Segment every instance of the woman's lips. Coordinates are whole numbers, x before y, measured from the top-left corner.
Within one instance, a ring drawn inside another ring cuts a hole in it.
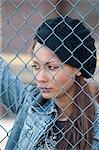
[[[39,87],[40,91],[46,93],[50,92],[52,88]]]

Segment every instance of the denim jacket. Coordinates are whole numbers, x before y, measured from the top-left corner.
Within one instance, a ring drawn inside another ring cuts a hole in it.
[[[39,91],[36,86],[26,85],[23,84],[7,67],[7,66],[1,58],[0,59],[0,103],[1,103],[13,112],[16,116],[15,122],[11,133],[7,143],[6,146],[5,150],[40,150],[38,149],[46,150],[50,149],[51,150],[56,150],[55,146],[56,144],[54,140],[49,141],[46,137],[46,134],[48,130],[55,121],[57,117],[57,111],[55,107],[54,100],[49,100],[45,103],[42,102],[45,100],[43,100]],[[96,119],[94,125],[94,130],[93,139],[92,150],[99,150],[99,104],[95,103],[96,109]],[[46,138],[45,142],[46,143],[39,148],[38,144],[39,142],[42,138]],[[49,145],[50,141],[52,146]]]

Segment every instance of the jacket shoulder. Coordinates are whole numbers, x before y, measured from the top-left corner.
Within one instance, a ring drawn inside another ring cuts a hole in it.
[[[99,148],[99,103],[97,103],[95,104],[96,110],[96,115],[94,125],[94,130],[93,141],[92,146],[93,150],[95,150]]]
[[[99,140],[99,103],[96,103],[95,105],[96,111],[96,115],[94,125],[94,137],[93,135],[94,139],[95,139]]]

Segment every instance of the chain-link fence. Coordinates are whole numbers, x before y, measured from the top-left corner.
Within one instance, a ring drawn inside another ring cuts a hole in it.
[[[15,103],[18,108],[19,102],[18,100],[21,96],[23,97],[24,93],[21,93],[18,86],[17,92],[19,92],[19,95],[13,92],[12,88],[14,87],[14,83],[16,83],[17,79],[11,80],[9,84],[7,82],[3,83],[5,87],[1,86],[0,93],[0,101],[3,97],[7,99],[3,101],[14,101],[11,99],[16,99],[12,104],[8,104],[5,102],[7,106],[8,105],[6,110],[1,105],[0,110],[0,148],[1,150],[5,149],[6,142],[9,138],[10,143],[8,146],[11,150],[15,148],[21,150],[25,150],[26,149],[31,150],[35,149],[33,145],[38,142],[38,146],[36,149],[43,149],[44,145],[44,141],[46,146],[45,149],[51,149],[55,144],[59,146],[57,149],[73,149],[71,148],[80,149],[92,149],[92,142],[88,141],[86,136],[90,136],[90,133],[89,133],[94,126],[94,122],[88,117],[90,113],[93,114],[94,110],[92,111],[90,107],[94,108],[93,104],[98,98],[99,74],[99,38],[98,40],[99,32],[98,26],[99,22],[99,1],[97,0],[43,0],[1,0],[0,3],[0,57],[7,63],[7,67],[14,73],[19,80],[21,79],[26,85],[25,89],[28,94],[28,85],[33,85],[38,73],[33,78],[33,72],[31,66],[31,56],[29,50],[34,41],[34,37],[36,33],[39,26],[47,19],[56,17],[60,16],[63,18],[69,17],[79,19],[90,31],[90,35],[95,39],[95,43],[97,54],[97,64],[95,72],[93,76],[82,85],[78,81],[77,84],[82,89],[76,94],[75,98],[71,96],[68,92],[64,93],[73,101],[70,101],[64,110],[59,103],[58,107],[60,115],[54,119],[52,119],[56,121],[48,126],[46,124],[43,130],[34,129],[32,125],[36,125],[40,128],[43,128],[43,124],[44,118],[38,114],[41,121],[39,125],[35,120],[36,116],[35,112],[33,117],[30,112],[25,109],[27,102],[23,105],[21,103],[17,111],[18,115],[23,116],[19,113],[24,113],[23,118],[19,117],[16,121],[13,128],[14,119],[18,117],[12,115],[11,109],[15,114]],[[73,100],[80,95],[82,90],[88,98],[91,99],[90,104],[86,104],[86,108],[80,108],[80,105]],[[89,127],[83,134],[79,127],[81,122],[80,118],[84,113]],[[70,112],[71,107],[73,102],[74,108],[78,109],[82,112],[78,115],[75,113],[74,121],[63,112]],[[91,84],[91,88],[93,99],[85,90],[88,84]],[[63,88],[60,82],[56,80],[54,74],[53,81],[58,82],[56,86]],[[2,70],[1,65],[0,77],[3,73],[5,77],[7,69]],[[90,147],[84,148],[84,147],[83,139]],[[24,130],[25,135],[17,132],[16,127],[20,132]],[[29,119],[27,123],[25,120],[25,124],[22,120],[26,118],[25,117]],[[3,77],[1,82],[5,81],[9,78]],[[90,108],[88,116],[87,117],[85,112]],[[79,148],[76,147],[80,142],[83,148],[79,147]],[[47,88],[44,93],[50,93],[50,88],[47,92]],[[11,94],[7,98],[7,90]],[[96,140],[99,142],[99,130],[98,135]],[[79,120],[79,126],[76,126],[77,120]],[[63,148],[59,145],[64,145],[68,147]],[[70,135],[69,132],[77,133],[75,135],[73,134]],[[75,139],[73,144],[70,139]],[[51,79],[46,85],[50,85]],[[57,122],[60,117],[61,123]],[[57,98],[58,93],[53,98]],[[13,131],[11,137],[10,136],[11,131]],[[69,73],[67,77],[71,77]],[[66,120],[62,120],[62,118],[66,118]],[[37,54],[38,61],[40,61]],[[21,140],[18,139],[23,136]],[[36,135],[38,131],[39,135]],[[61,94],[62,90],[59,91]],[[67,76],[67,71],[65,74]],[[32,96],[33,100],[35,98]],[[54,96],[49,96],[52,98]],[[27,112],[27,117],[25,116]],[[34,121],[32,120],[34,116]],[[90,48],[87,50],[90,51]],[[43,70],[41,69],[39,72]],[[19,85],[21,84],[19,81]],[[22,109],[23,111],[19,111]],[[33,134],[33,130],[35,130]],[[97,150],[99,149],[97,146]],[[27,134],[26,129],[28,132]],[[49,74],[52,75],[52,73]],[[27,96],[30,97],[30,95]],[[43,115],[46,116],[46,114]]]

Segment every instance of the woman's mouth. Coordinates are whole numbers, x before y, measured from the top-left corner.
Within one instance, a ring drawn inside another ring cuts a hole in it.
[[[52,88],[40,87],[39,86],[40,91],[44,93],[49,93],[50,92]]]

